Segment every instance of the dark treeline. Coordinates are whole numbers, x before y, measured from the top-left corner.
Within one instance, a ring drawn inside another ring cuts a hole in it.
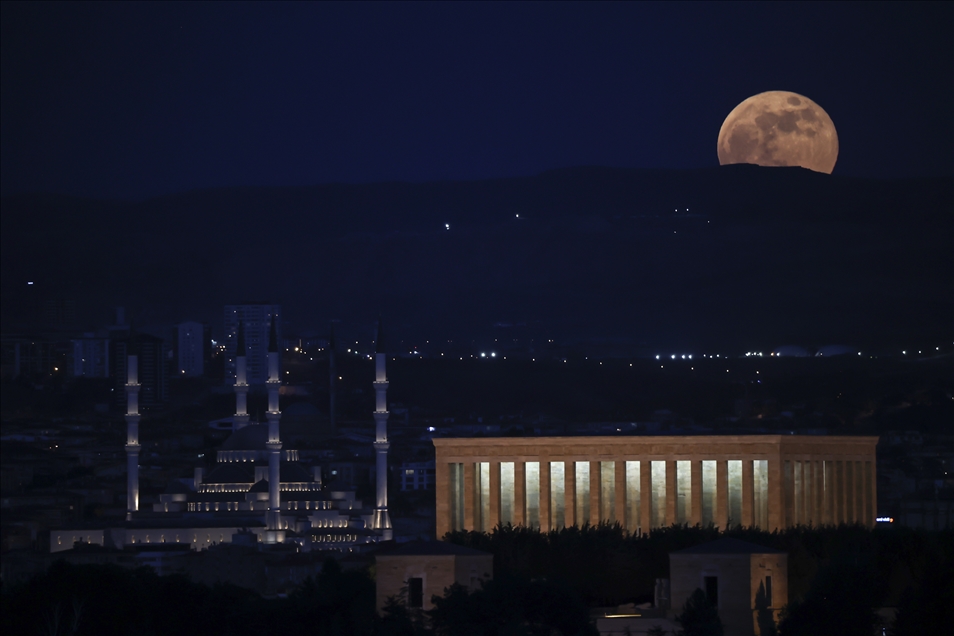
[[[473,592],[455,586],[434,599],[436,608],[423,614],[406,609],[400,597],[391,599],[382,616],[376,615],[373,569],[343,571],[335,560],[327,560],[319,577],[307,581],[286,598],[268,599],[233,585],[204,586],[179,575],[160,577],[148,568],[133,570],[104,565],[73,566],[61,561],[24,584],[3,587],[0,626],[3,634],[152,635],[178,634],[207,636],[282,633],[340,635],[442,636],[446,635],[592,635],[588,608],[651,600],[655,579],[668,577],[668,553],[727,535],[789,553],[789,602],[778,630],[781,636],[835,634],[869,636],[877,624],[876,607],[898,607],[894,635],[944,633],[939,626],[954,624],[954,530],[931,532],[899,527],[869,529],[858,526],[790,529],[772,533],[739,527],[722,534],[712,528],[670,527],[638,538],[612,524],[543,533],[525,528],[499,527],[491,533],[450,533],[446,540],[494,553],[494,580]]]
[[[954,530],[933,532],[902,527],[881,527],[869,529],[859,525],[846,525],[815,528],[797,527],[774,532],[737,527],[723,533],[713,527],[675,526],[653,530],[649,535],[635,536],[615,525],[602,524],[595,526],[572,527],[546,533],[522,527],[497,527],[492,533],[450,532],[445,539],[457,544],[493,553],[495,574],[509,574],[551,580],[573,581],[587,604],[601,606],[652,601],[656,578],[669,578],[669,553],[726,536],[781,550],[789,555],[789,592],[791,600],[807,595],[818,572],[847,560],[864,569],[877,585],[877,598],[873,605],[893,606],[925,576],[931,564],[942,563],[954,572]]]

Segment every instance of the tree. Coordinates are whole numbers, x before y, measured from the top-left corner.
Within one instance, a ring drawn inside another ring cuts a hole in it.
[[[697,588],[686,602],[681,613],[676,618],[683,629],[679,631],[680,636],[723,636],[724,632],[722,623],[715,605],[711,603],[702,590]]]
[[[838,634],[842,636],[871,636],[879,620],[873,609],[879,601],[876,590],[872,584],[874,578],[868,568],[858,564],[855,556],[848,555],[833,562],[816,576],[809,591],[804,599],[797,599],[787,605],[777,631],[783,636],[813,636],[824,633]]]
[[[954,624],[954,566],[951,562],[944,563],[940,558],[928,562],[922,579],[902,596],[891,632],[895,636],[904,636],[937,633],[942,633]]]
[[[755,600],[756,618],[760,636],[777,636],[777,627],[774,617],[774,613],[769,607],[765,586],[764,582],[760,582]]]

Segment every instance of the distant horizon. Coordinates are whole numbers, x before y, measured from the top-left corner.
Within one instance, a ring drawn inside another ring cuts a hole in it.
[[[529,174],[477,178],[409,180],[388,179],[378,180],[333,181],[305,184],[252,184],[216,185],[155,194],[140,198],[125,198],[85,195],[58,191],[26,190],[3,194],[0,199],[10,199],[48,196],[111,203],[139,203],[164,198],[208,192],[235,190],[303,189],[342,186],[399,185],[422,185],[464,183],[477,183],[535,178],[551,173],[593,169],[599,169],[635,173],[662,172],[685,173],[736,169],[741,166],[770,170],[800,170],[830,178],[874,182],[909,182],[954,179],[954,169],[947,173],[887,177],[844,175],[836,173],[826,174],[798,166],[760,166],[756,164],[740,163],[736,164],[678,168],[630,167],[599,164],[581,164],[550,168]]]

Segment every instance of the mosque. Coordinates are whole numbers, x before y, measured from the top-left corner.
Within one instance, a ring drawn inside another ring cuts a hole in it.
[[[233,431],[217,452],[215,467],[207,472],[197,467],[191,482],[173,481],[150,512],[139,510],[139,408],[138,355],[132,350],[127,356],[126,411],[127,435],[127,509],[125,522],[112,527],[52,529],[49,550],[55,552],[71,549],[77,541],[120,548],[134,544],[190,544],[195,551],[233,540],[233,536],[254,536],[264,545],[295,544],[302,550],[344,549],[394,538],[387,503],[387,393],[386,358],[379,327],[376,343],[374,388],[376,396],[375,421],[376,495],[373,507],[364,506],[351,490],[324,489],[319,465],[310,469],[300,463],[297,450],[284,448],[280,437],[279,378],[279,352],[274,317],[271,323],[267,359],[268,407],[265,424],[251,424],[247,408],[248,385],[246,351],[243,327],[239,324],[234,388],[236,400]]]

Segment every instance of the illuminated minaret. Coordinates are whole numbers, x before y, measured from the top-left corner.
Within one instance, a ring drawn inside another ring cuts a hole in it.
[[[376,397],[376,408],[374,412],[374,416],[376,427],[376,435],[374,446],[376,457],[376,505],[372,520],[372,529],[380,531],[384,540],[392,539],[393,533],[387,505],[387,456],[389,445],[387,434],[387,422],[389,413],[387,409],[387,393],[388,383],[386,373],[386,355],[382,335],[381,322],[379,318],[375,350],[375,377],[374,386]]]
[[[233,431],[237,431],[249,424],[249,415],[247,411],[247,395],[248,391],[247,374],[247,364],[246,349],[244,331],[244,325],[241,320],[238,326],[236,348],[236,376],[234,388],[236,399],[236,412],[233,418]]]
[[[268,378],[267,382],[268,398],[267,420],[268,424],[268,440],[266,444],[269,461],[269,501],[266,519],[266,543],[282,543],[284,539],[284,532],[281,526],[280,483],[280,459],[282,446],[279,434],[279,423],[280,419],[279,398],[280,379],[279,374],[279,355],[276,330],[277,315],[272,315],[267,356],[268,366]]]
[[[131,520],[133,513],[138,512],[139,494],[139,457],[141,447],[139,441],[139,426],[140,416],[138,408],[138,398],[140,387],[138,380],[138,355],[133,351],[134,343],[131,337],[127,354],[127,380],[125,387],[127,402],[127,412],[125,416],[127,424],[127,442],[125,446],[127,457],[127,512],[126,519]]]
[[[331,326],[329,342],[329,395],[330,399],[329,406],[329,415],[330,423],[329,428],[331,437],[337,437],[336,416],[336,383],[337,379],[336,356],[336,342],[333,322]]]

